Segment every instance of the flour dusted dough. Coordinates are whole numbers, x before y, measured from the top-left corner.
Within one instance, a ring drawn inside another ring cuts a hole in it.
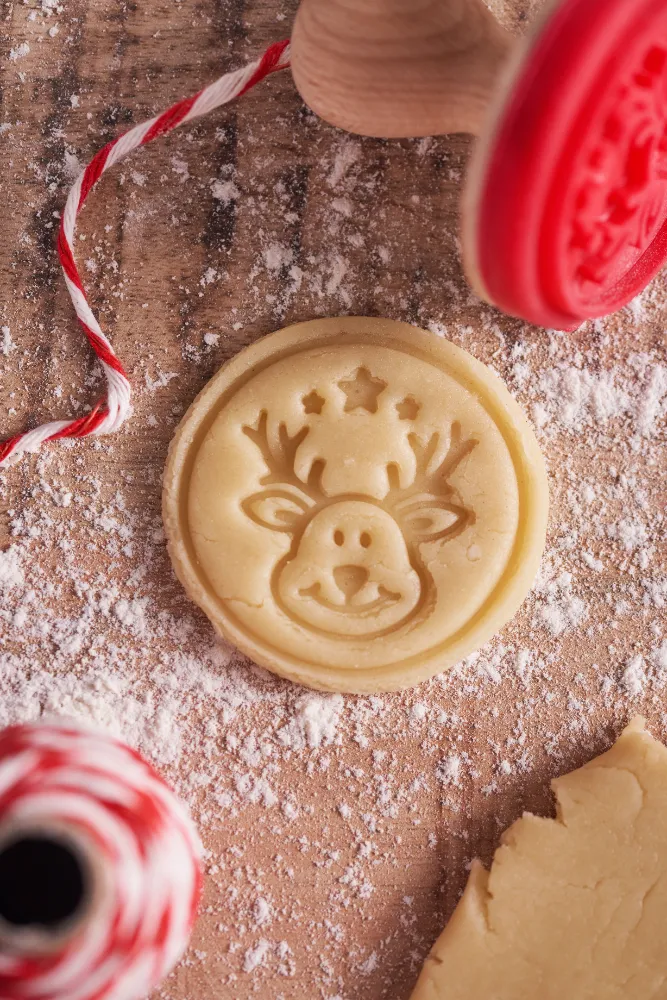
[[[645,732],[643,719],[636,719],[627,727],[614,747],[582,768],[553,782],[558,808],[556,820],[526,814],[505,832],[489,873],[475,862],[464,895],[427,961],[411,1000],[664,1000],[667,996],[667,749]]]
[[[482,645],[514,614],[532,583],[543,548],[548,500],[543,460],[526,418],[495,375],[465,352],[433,334],[386,320],[343,318],[303,323],[261,340],[238,355],[208,385],[187,414],[172,445],[165,477],[164,518],[173,564],[188,593],[200,605],[221,633],[263,666],[315,688],[357,692],[389,690],[411,685],[449,666]]]

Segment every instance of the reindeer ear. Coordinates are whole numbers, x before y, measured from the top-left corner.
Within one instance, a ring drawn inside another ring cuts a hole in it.
[[[402,510],[402,520],[407,530],[417,542],[430,542],[454,536],[458,534],[474,521],[474,514],[469,510],[459,505],[434,497],[420,500],[410,504]]]
[[[244,501],[241,506],[248,517],[260,526],[283,532],[293,533],[311,504],[306,496],[299,496],[282,490],[267,490],[255,494]]]

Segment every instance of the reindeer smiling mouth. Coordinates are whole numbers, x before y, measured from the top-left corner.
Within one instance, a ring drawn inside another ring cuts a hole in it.
[[[383,500],[363,495],[327,496],[321,483],[326,461],[314,460],[305,483],[294,473],[296,452],[310,431],[307,425],[290,438],[285,423],[278,424],[276,436],[269,436],[268,413],[262,410],[256,427],[245,426],[242,431],[258,446],[269,472],[259,481],[263,489],[242,501],[242,509],[255,524],[290,537],[290,549],[274,567],[270,586],[277,606],[296,624],[341,639],[370,638],[395,631],[421,614],[429,613],[434,582],[419,549],[423,544],[451,540],[475,522],[474,512],[466,506],[448,479],[478,443],[473,439],[463,441],[459,424],[453,423],[447,454],[437,463],[433,461],[440,448],[440,433],[434,433],[424,445],[414,432],[406,438],[415,455],[416,476],[409,487],[400,487],[398,469],[390,464],[386,467],[387,493]]]
[[[377,589],[379,596],[361,605],[348,603],[340,607],[322,596],[322,584],[318,582],[307,589],[299,592],[301,597],[314,599],[320,605],[333,613],[348,616],[362,616],[379,611],[385,607],[395,603],[401,599],[401,595],[397,593],[391,593],[381,584]],[[358,567],[340,567],[344,570],[356,570]]]

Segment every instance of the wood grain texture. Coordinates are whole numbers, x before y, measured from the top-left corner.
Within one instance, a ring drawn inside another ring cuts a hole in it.
[[[664,692],[657,680],[631,697],[620,681],[627,662],[641,654],[647,665],[664,631],[666,467],[664,422],[647,438],[638,436],[631,411],[610,421],[591,395],[585,425],[568,424],[553,402],[541,438],[551,475],[552,515],[545,581],[498,640],[464,671],[379,703],[346,698],[335,740],[319,747],[285,748],[276,734],[293,719],[302,693],[239,665],[254,699],[212,719],[206,700],[188,692],[188,678],[214,639],[209,624],[187,601],[172,575],[160,530],[161,476],[169,440],[182,413],[221,364],[246,344],[292,321],[348,313],[382,315],[433,328],[497,369],[535,420],[546,405],[545,382],[602,394],[610,379],[620,392],[638,392],[664,354],[667,302],[661,277],[636,308],[568,335],[526,327],[477,301],[463,279],[458,242],[458,199],[472,140],[461,135],[419,141],[355,139],[320,122],[304,106],[285,72],[239,102],[156,143],[105,176],[82,215],[77,250],[94,305],[136,388],[134,417],[116,438],[55,448],[0,475],[0,552],[14,548],[22,558],[27,587],[0,587],[0,679],[34,711],[52,707],[48,694],[32,695],[36,676],[48,669],[62,689],[71,684],[73,710],[93,713],[105,670],[123,681],[119,728],[154,703],[156,744],[176,743],[184,721],[171,715],[170,689],[178,688],[191,741],[164,771],[197,810],[208,851],[205,903],[191,953],[157,996],[171,1000],[335,1000],[407,1000],[423,957],[456,903],[475,853],[488,860],[502,829],[526,808],[550,810],[548,779],[604,750],[633,710],[645,711],[655,735],[665,737]],[[101,379],[76,326],[56,262],[53,237],[72,174],[109,139],[289,34],[297,2],[277,0],[61,0],[60,7],[0,2],[0,143],[0,326],[8,326],[14,346],[0,356],[0,429],[5,436],[37,421],[77,412],[97,399]],[[499,0],[493,7],[516,32],[535,4]],[[622,521],[635,524],[649,563],[613,535]],[[276,789],[273,806],[242,793],[248,775]],[[258,895],[272,899],[273,922],[260,927],[252,914]],[[569,607],[561,633],[544,625],[551,606]],[[531,654],[535,677],[529,684],[514,667],[521,650]],[[264,939],[272,949],[253,972],[245,956]],[[460,776],[448,784],[438,764],[458,758]],[[582,561],[584,552],[601,562],[594,571]],[[589,487],[596,499],[586,508],[580,496]],[[282,941],[291,949],[285,960],[276,957]],[[222,683],[232,667],[217,668]]]
[[[296,86],[309,107],[329,123],[351,132],[376,137],[416,137],[463,132],[479,135],[502,67],[512,49],[512,36],[501,26],[481,0],[417,0],[408,4],[401,0],[302,0],[294,26],[292,41],[292,64]]]

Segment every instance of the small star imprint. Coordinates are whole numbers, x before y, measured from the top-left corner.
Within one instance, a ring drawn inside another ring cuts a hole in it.
[[[400,402],[396,404],[396,409],[400,420],[414,420],[417,416],[421,408],[420,404],[412,396],[408,396]]]
[[[356,372],[353,378],[339,382],[338,385],[346,397],[344,412],[350,412],[357,409],[363,409],[370,413],[377,413],[379,396],[387,387],[387,383],[380,379],[375,377],[364,367],[360,367]]]
[[[325,400],[315,389],[311,393],[303,397],[302,402],[305,414],[320,414],[325,404]]]

